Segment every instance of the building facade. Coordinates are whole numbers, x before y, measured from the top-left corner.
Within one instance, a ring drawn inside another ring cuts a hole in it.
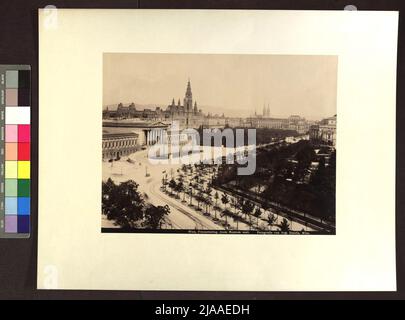
[[[138,134],[134,133],[107,133],[103,132],[102,141],[102,159],[105,160],[116,159],[130,154],[135,152],[139,149],[138,140]]]
[[[148,146],[162,141],[162,137],[167,131],[169,125],[162,122],[141,121],[134,119],[128,119],[124,120],[103,120],[103,134],[136,134],[138,138],[137,139],[137,144],[142,147],[143,146]]]
[[[263,128],[277,129],[286,130],[294,130],[300,134],[304,134],[308,133],[310,124],[308,122],[305,118],[295,115],[293,115],[287,118],[275,118],[264,116],[259,116],[251,117],[246,119],[246,127]],[[269,114],[269,109],[266,109],[266,114]]]
[[[316,141],[321,141],[329,145],[336,146],[336,134],[337,120],[337,116],[335,115],[332,117],[330,117],[322,120],[317,124],[311,126],[309,132],[309,136],[311,140]]]
[[[201,109],[198,109],[197,102],[193,100],[193,95],[190,81],[188,81],[185,94],[182,105],[179,98],[176,105],[174,97],[171,102],[164,111],[161,107],[155,107],[155,109],[147,108],[140,110],[137,109],[134,103],[127,105],[125,105],[120,102],[114,110],[112,105],[103,110],[103,119],[133,119],[137,118],[143,120],[169,122],[177,121],[182,128],[188,127],[195,128],[205,124],[205,118],[206,118]]]
[[[225,120],[225,126],[232,127],[230,128],[239,127],[244,127],[244,122],[245,122],[243,118],[237,117],[226,117]]]
[[[304,134],[308,133],[310,125],[309,124],[306,120],[306,119],[297,115],[291,115],[288,119],[288,126],[290,130],[294,130],[300,134]]]

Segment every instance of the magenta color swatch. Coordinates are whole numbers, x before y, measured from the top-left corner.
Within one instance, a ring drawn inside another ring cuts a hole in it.
[[[5,232],[8,233],[17,233],[17,215],[6,215],[5,218]]]
[[[5,132],[5,141],[8,142],[18,142],[18,126],[16,125],[6,125]]]
[[[18,142],[30,142],[30,125],[18,125]]]

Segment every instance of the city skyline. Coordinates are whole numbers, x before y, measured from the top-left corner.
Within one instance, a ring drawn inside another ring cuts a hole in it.
[[[316,120],[336,114],[337,56],[331,56],[238,55],[186,54],[145,54],[123,53],[105,53],[104,57],[103,82],[103,107],[120,103],[129,103],[133,102],[137,105],[167,107],[174,97],[176,102],[184,96],[184,83],[190,79],[193,89],[193,98],[206,114],[210,113],[235,117],[247,117],[262,114],[264,106],[270,106],[270,117],[287,117],[293,114],[297,114],[311,120]]]
[[[111,108],[102,110],[102,232],[216,233],[295,234],[335,234],[336,109],[336,57],[240,55],[128,54],[105,54],[103,61],[103,100]],[[212,141],[212,131],[207,129],[214,129],[217,134]],[[224,107],[209,108],[215,103]],[[224,163],[225,159],[233,159],[232,163]],[[219,115],[209,118],[208,113]]]

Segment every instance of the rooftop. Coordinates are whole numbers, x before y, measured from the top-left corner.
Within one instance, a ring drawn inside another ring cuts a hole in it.
[[[153,122],[139,121],[135,119],[126,119],[124,120],[104,120],[102,125],[104,126],[102,127],[115,127],[136,128],[147,129],[154,128],[167,128],[168,126],[169,125],[162,122]]]
[[[103,131],[103,139],[120,138],[137,138],[139,135],[136,133],[131,132],[121,133],[112,133]]]

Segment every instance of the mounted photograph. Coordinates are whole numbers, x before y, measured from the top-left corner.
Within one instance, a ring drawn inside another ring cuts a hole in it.
[[[210,54],[121,53],[103,53],[102,137],[102,166],[101,231],[105,233],[179,233],[289,235],[336,235],[336,206],[337,78],[338,56],[328,55]]]

